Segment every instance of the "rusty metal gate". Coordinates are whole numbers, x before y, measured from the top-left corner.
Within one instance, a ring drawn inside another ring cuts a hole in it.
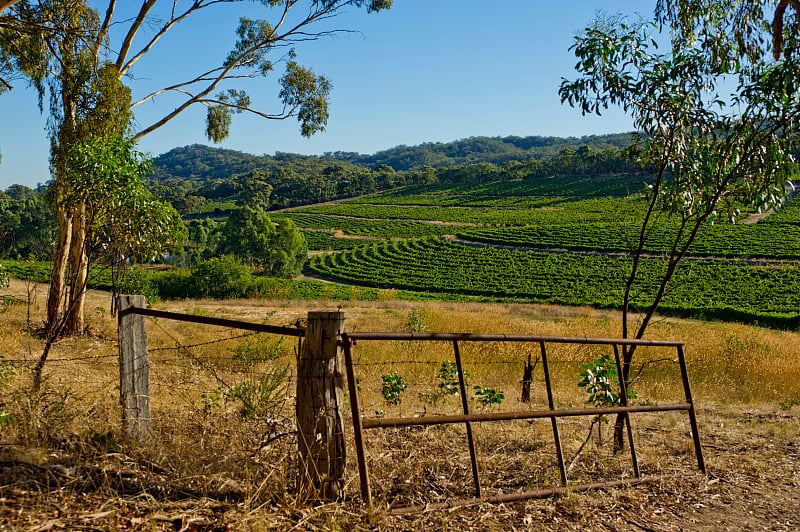
[[[364,430],[427,425],[465,424],[471,461],[475,498],[396,509],[397,513],[483,502],[502,502],[545,497],[560,493],[657,481],[664,477],[644,477],[640,474],[629,414],[644,412],[686,411],[689,419],[698,469],[706,474],[682,342],[649,340],[518,335],[443,333],[413,333],[353,332],[342,334],[340,343],[343,348],[353,422],[362,500],[368,504],[372,502],[369,474],[365,453]],[[353,348],[357,341],[387,341],[391,340],[452,342],[457,369],[463,414],[384,418],[363,417],[360,408],[353,361]],[[472,422],[532,419],[548,417],[551,421],[555,450],[561,479],[560,487],[503,494],[487,497],[483,496],[472,428]],[[470,413],[467,397],[461,353],[459,342],[523,342],[539,344],[549,407],[542,410],[488,413]],[[557,420],[562,417],[591,416],[616,413],[624,415],[634,476],[628,479],[569,485]],[[546,347],[550,344],[587,344],[612,346],[621,390],[619,397],[620,406],[556,409],[554,405],[552,385]],[[680,403],[657,405],[629,405],[619,352],[621,346],[651,346],[675,349],[680,369],[685,401]]]

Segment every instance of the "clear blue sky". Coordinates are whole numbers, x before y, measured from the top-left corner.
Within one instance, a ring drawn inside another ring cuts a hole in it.
[[[574,77],[574,57],[567,51],[576,32],[590,22],[598,8],[611,12],[652,14],[654,0],[574,0],[570,2],[531,0],[397,0],[392,10],[370,15],[353,9],[332,21],[330,26],[357,31],[296,46],[299,62],[332,79],[331,118],[325,131],[309,139],[302,138],[295,119],[279,122],[242,115],[234,116],[230,138],[217,146],[258,154],[272,154],[277,151],[312,154],[338,150],[371,153],[402,144],[413,145],[425,142],[445,142],[472,136],[578,136],[631,130],[631,119],[614,110],[601,117],[582,117],[579,111],[560,104],[557,91],[562,77]],[[220,62],[235,41],[234,31],[241,13],[223,5],[168,35],[133,71],[134,79],[129,81],[136,99],[157,88],[182,80]],[[35,94],[19,82],[14,90],[0,96],[0,190],[16,182],[30,186],[49,180],[46,117],[39,113]],[[178,146],[199,143],[213,145],[204,135],[205,110],[198,106],[142,140],[139,148],[156,156]],[[274,81],[262,80],[245,85],[256,107],[267,112],[278,110],[278,89]],[[173,108],[179,100],[167,96],[136,108],[136,126],[142,129]],[[265,9],[248,3],[246,15],[254,18]],[[129,10],[139,3],[128,0],[122,4]]]

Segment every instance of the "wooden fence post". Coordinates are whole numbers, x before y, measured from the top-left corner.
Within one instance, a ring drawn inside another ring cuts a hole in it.
[[[145,307],[145,295],[121,295],[118,300],[119,324],[118,330],[120,373],[120,397],[122,409],[123,428],[128,437],[139,438],[149,435],[151,419],[149,381],[149,359],[147,351],[147,341],[144,316],[126,313],[126,309],[133,307]]]
[[[310,497],[326,500],[342,499],[344,492],[345,452],[344,417],[344,369],[342,357],[337,347],[339,336],[343,331],[344,313],[340,311],[328,312],[308,312],[305,336],[298,358],[296,405],[298,444],[298,460],[300,472],[299,485],[300,493]]]

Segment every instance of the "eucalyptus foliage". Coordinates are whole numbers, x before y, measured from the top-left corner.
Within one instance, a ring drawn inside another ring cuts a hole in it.
[[[113,296],[118,294],[125,275],[125,267],[130,259],[150,260],[185,241],[187,233],[178,213],[169,203],[155,197],[145,188],[143,178],[151,169],[149,161],[135,149],[133,140],[116,137],[103,137],[72,146],[68,155],[67,165],[71,178],[64,192],[64,206],[68,209],[80,206],[84,209],[86,219],[85,252],[88,259],[112,265],[112,288]],[[116,298],[112,297],[112,308]]]
[[[48,300],[48,327],[57,336],[63,307],[69,308],[67,330],[82,331],[83,295],[81,290],[85,285],[85,207],[64,197],[76,189],[66,168],[67,158],[73,146],[103,137],[131,134],[135,142],[180,116],[187,108],[200,105],[207,108],[206,135],[217,143],[229,135],[233,114],[248,112],[266,119],[280,120],[298,118],[302,134],[307,136],[324,128],[328,118],[329,81],[297,63],[294,47],[300,43],[338,33],[326,23],[347,8],[366,8],[370,13],[389,8],[392,0],[261,0],[258,18],[241,18],[234,45],[226,54],[205,54],[209,62],[183,79],[170,79],[160,87],[131,99],[134,80],[151,77],[140,69],[140,60],[161,48],[176,63],[183,58],[164,47],[164,36],[179,26],[185,26],[211,10],[235,10],[251,0],[193,0],[189,2],[163,0],[91,2],[87,0],[21,0],[12,4],[4,0],[0,17],[0,92],[14,88],[17,80],[25,80],[38,91],[40,111],[45,100],[49,100],[49,128],[54,188],[53,199],[59,226]],[[241,85],[243,79],[269,77],[276,66],[285,66],[285,74],[277,80],[281,87],[277,109],[273,113],[257,110]],[[133,109],[145,103],[158,104],[157,97],[168,94],[176,98],[153,123],[137,130],[132,120]],[[145,220],[153,220],[160,215],[153,202],[139,194],[129,204]],[[71,280],[71,292],[67,298],[66,270]],[[128,245],[148,246],[129,239]]]
[[[633,135],[630,156],[642,164],[655,168],[655,177],[648,191],[648,209],[641,224],[623,294],[622,336],[629,337],[629,312],[635,278],[640,277],[640,262],[647,237],[656,225],[663,224],[662,212],[676,225],[663,273],[657,279],[658,287],[633,335],[640,339],[665,295],[669,282],[703,226],[723,216],[736,222],[740,206],[762,210],[778,205],[785,197],[785,184],[797,170],[794,158],[800,121],[800,60],[794,50],[794,37],[781,38],[783,58],[778,61],[768,54],[769,25],[763,9],[745,1],[715,2],[708,0],[659,0],[655,22],[631,21],[621,16],[601,16],[577,36],[571,48],[577,58],[576,69],[580,76],[575,81],[563,80],[559,91],[562,101],[580,108],[583,114],[602,112],[610,106],[620,107],[633,118],[637,133]],[[669,29],[669,44],[663,52],[658,43],[659,30]],[[623,376],[627,379],[633,350],[624,348]],[[618,417],[616,429],[617,443],[621,446],[622,424]]]
[[[186,237],[186,230],[178,214],[170,204],[155,197],[145,188],[143,178],[150,170],[151,166],[145,156],[136,150],[132,140],[112,137],[95,139],[72,147],[69,154],[68,165],[72,177],[65,198],[67,206],[82,204],[86,206],[89,223],[88,232],[88,243],[91,250],[121,258],[138,257],[147,259],[160,255],[172,246],[179,245]]]
[[[630,152],[635,159],[656,168],[656,176],[648,192],[649,208],[642,224],[635,256],[641,255],[643,244],[653,225],[661,222],[656,213],[664,211],[678,220],[668,260],[669,265],[658,293],[636,335],[643,336],[650,315],[660,303],[667,282],[686,253],[701,227],[723,215],[735,221],[738,216],[738,205],[766,210],[785,198],[784,184],[797,169],[792,152],[796,148],[800,101],[797,91],[800,74],[800,64],[789,54],[781,61],[738,56],[727,49],[728,55],[706,49],[701,41],[679,38],[662,54],[652,34],[658,29],[656,25],[639,21],[632,23],[621,17],[600,18],[579,35],[571,48],[578,59],[576,69],[583,75],[574,81],[563,81],[560,90],[562,100],[581,108],[583,113],[600,112],[610,106],[619,106],[633,117],[636,130]],[[629,305],[632,280],[638,273],[636,259],[626,285],[624,309]],[[721,94],[731,83],[736,88],[730,95]],[[623,334],[627,334],[627,321],[623,326]]]

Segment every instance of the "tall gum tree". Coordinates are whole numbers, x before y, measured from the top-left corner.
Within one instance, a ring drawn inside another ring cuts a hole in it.
[[[364,8],[373,13],[392,7],[389,0],[142,0],[132,16],[117,14],[131,6],[112,0],[95,9],[88,0],[21,0],[13,3],[1,0],[4,10],[0,18],[0,85],[11,87],[4,73],[23,74],[39,92],[40,100],[49,95],[50,107],[51,163],[55,189],[54,202],[59,224],[59,238],[55,252],[48,303],[48,323],[52,328],[66,311],[69,331],[78,332],[83,328],[83,302],[86,273],[86,208],[79,203],[68,208],[62,199],[68,195],[70,182],[64,160],[72,145],[100,136],[120,134],[117,119],[110,128],[98,123],[86,128],[81,120],[100,114],[103,86],[116,79],[113,101],[117,104],[127,85],[135,89],[133,71],[142,59],[163,47],[163,37],[178,27],[190,25],[204,12],[212,10],[232,10],[255,3],[263,8],[264,19],[241,18],[234,45],[221,62],[209,65],[185,79],[175,79],[156,91],[136,97],[120,115],[125,117],[143,103],[155,104],[161,95],[172,94],[183,99],[174,108],[166,109],[158,119],[138,130],[128,130],[134,142],[169,123],[190,108],[201,104],[207,108],[206,135],[217,143],[228,136],[233,114],[248,113],[271,121],[297,117],[302,135],[309,136],[323,129],[327,122],[330,81],[298,63],[294,46],[342,31],[331,27],[331,19],[347,8]],[[243,79],[274,77],[275,68],[282,64],[284,72],[280,79],[279,108],[273,112],[257,109],[240,86]],[[70,273],[72,293],[66,294],[66,272]],[[137,72],[139,78],[147,73]]]
[[[573,45],[580,77],[573,81],[564,80],[559,91],[563,101],[580,108],[583,113],[600,113],[609,106],[618,106],[632,116],[637,130],[629,154],[643,165],[656,169],[646,194],[647,210],[635,238],[622,295],[622,337],[642,338],[669,287],[673,275],[688,254],[701,226],[727,218],[735,223],[741,208],[765,210],[785,198],[785,183],[798,171],[794,158],[800,125],[800,58],[797,48],[798,12],[789,13],[785,8],[798,2],[779,2],[773,14],[774,2],[690,0],[658,0],[654,23],[601,16],[578,35]],[[655,296],[647,301],[634,292],[635,281],[639,278],[645,244],[655,226],[667,223],[672,229],[671,249],[662,260],[660,276],[650,281],[656,284]],[[633,347],[623,349],[623,377],[630,385],[641,371],[631,372]],[[623,448],[623,417],[619,415],[615,424],[615,448]],[[662,53],[652,35],[667,29],[671,40]],[[632,310],[642,309],[634,324]]]

